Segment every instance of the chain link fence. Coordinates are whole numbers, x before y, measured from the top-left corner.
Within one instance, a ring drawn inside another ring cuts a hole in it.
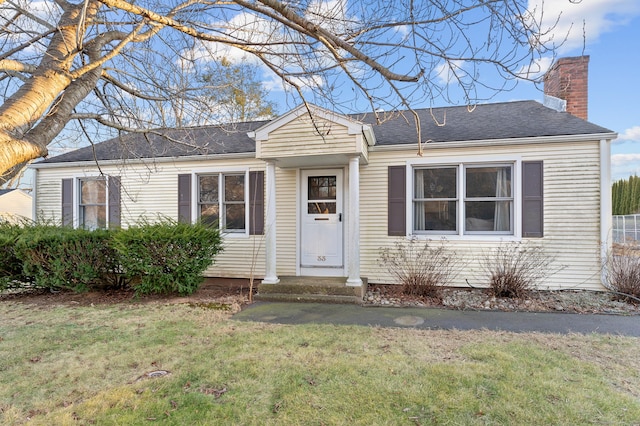
[[[640,241],[640,213],[635,215],[614,215],[613,218],[612,235],[614,243],[626,243]]]

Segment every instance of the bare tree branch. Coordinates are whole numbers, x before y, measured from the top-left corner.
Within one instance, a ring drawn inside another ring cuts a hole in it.
[[[211,94],[211,89],[224,93],[228,85],[203,81],[199,72],[217,61],[241,57],[258,68],[266,80],[282,85],[295,103],[314,103],[336,109],[369,108],[383,121],[386,115],[377,115],[378,108],[409,110],[405,118],[416,126],[416,142],[424,142],[420,123],[412,112],[415,103],[456,102],[475,104],[513,86],[518,79],[535,79],[525,71],[534,69],[543,55],[553,55],[560,41],[552,38],[552,27],[540,11],[527,9],[523,0],[396,0],[326,1],[304,0],[173,0],[86,0],[73,2],[65,0],[0,0],[3,8],[0,23],[0,185],[16,174],[17,166],[47,154],[47,146],[73,134],[87,140],[89,129],[94,129],[93,139],[122,132],[215,123],[221,119],[224,100]],[[483,77],[490,74],[502,79],[494,87]]]

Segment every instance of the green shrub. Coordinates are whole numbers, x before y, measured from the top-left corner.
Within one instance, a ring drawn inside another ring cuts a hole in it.
[[[217,228],[209,227],[201,223],[193,224],[179,223],[166,218],[154,223],[144,221],[114,235],[113,245],[119,253],[122,267],[127,277],[132,280],[131,284],[137,294],[148,294],[157,293],[162,294],[175,293],[186,295],[193,293],[203,281],[202,273],[213,262],[214,256],[223,249],[220,234]]]
[[[0,291],[7,289],[21,288],[33,281],[34,277],[24,273],[23,262],[17,251],[17,242],[28,223],[12,223],[0,221]]]
[[[455,252],[447,249],[444,240],[437,246],[431,241],[423,241],[413,238],[409,240],[396,240],[394,247],[381,249],[379,263],[389,271],[402,285],[402,293],[412,295],[439,298],[442,287],[450,283],[460,269],[460,259]]]
[[[45,224],[25,227],[17,242],[17,253],[23,263],[23,270],[26,275],[34,277],[36,287],[46,288],[54,290],[66,289],[78,292],[82,292],[92,289],[110,287],[118,282],[118,274],[119,264],[116,251],[110,247],[109,242],[113,231],[76,229]]]

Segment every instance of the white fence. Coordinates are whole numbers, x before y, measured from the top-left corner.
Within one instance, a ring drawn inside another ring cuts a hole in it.
[[[613,221],[612,232],[613,242],[618,243],[640,241],[640,213],[635,215],[613,215]]]

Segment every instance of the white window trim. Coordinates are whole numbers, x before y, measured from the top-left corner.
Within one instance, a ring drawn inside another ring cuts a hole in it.
[[[73,175],[73,220],[72,222],[73,228],[80,228],[80,200],[81,202],[80,183],[81,180],[87,180],[103,178],[105,181],[105,186],[106,190],[105,195],[106,198],[105,203],[105,229],[109,229],[110,225],[109,214],[109,192],[110,190],[109,185],[110,175],[104,174],[92,174],[88,175],[84,174]]]
[[[245,201],[245,227],[244,232],[240,231],[226,231],[220,227],[220,229],[226,238],[249,238],[249,228],[250,220],[249,203],[250,199],[249,192],[249,167],[219,167],[217,168],[207,168],[193,169],[191,172],[191,213],[192,223],[199,219],[199,185],[198,176],[202,175],[223,174],[244,174]],[[220,207],[220,216],[224,210]],[[219,179],[219,185],[221,184]]]
[[[416,238],[422,240],[441,238],[449,240],[492,241],[520,241],[522,237],[522,191],[521,187],[522,161],[521,156],[513,155],[501,155],[485,156],[453,157],[434,158],[428,159],[424,158],[406,161],[406,209],[406,232],[407,238]],[[513,203],[513,234],[503,234],[481,233],[464,234],[464,194],[460,192],[463,188],[465,166],[486,166],[512,164],[513,168],[512,181]],[[415,167],[446,167],[455,166],[458,172],[457,179],[458,202],[460,203],[457,210],[458,229],[456,233],[439,233],[435,232],[414,234],[413,227],[413,175]]]

